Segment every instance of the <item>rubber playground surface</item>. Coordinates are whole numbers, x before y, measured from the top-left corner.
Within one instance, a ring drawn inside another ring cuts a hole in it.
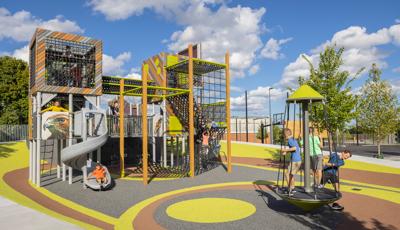
[[[345,167],[341,170],[341,190],[344,197],[338,202],[346,208],[341,212],[335,212],[324,206],[310,213],[306,213],[294,206],[282,200],[271,190],[276,181],[277,169],[276,152],[266,147],[232,143],[233,164],[232,173],[228,174],[223,165],[193,178],[170,178],[166,180],[154,180],[145,187],[141,181],[124,178],[116,178],[114,188],[108,191],[96,192],[89,189],[84,190],[80,181],[80,176],[76,176],[72,185],[47,176],[50,182],[39,188],[28,183],[28,152],[25,141],[14,143],[0,144],[0,195],[22,205],[85,229],[259,229],[400,229],[400,169],[379,165],[348,160]],[[222,146],[222,158],[224,154],[224,146]]]

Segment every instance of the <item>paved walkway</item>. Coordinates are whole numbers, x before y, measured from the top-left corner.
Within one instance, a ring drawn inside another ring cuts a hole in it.
[[[36,229],[45,230],[51,230],[55,229],[60,230],[67,230],[82,229],[74,225],[66,222],[64,222],[59,220],[34,210],[20,205],[0,196],[0,229],[17,229],[22,230],[26,229],[32,230]]]

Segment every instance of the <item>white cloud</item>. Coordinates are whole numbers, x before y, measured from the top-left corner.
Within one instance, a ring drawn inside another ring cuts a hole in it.
[[[392,71],[396,73],[400,73],[400,67],[395,67],[397,68],[393,68]]]
[[[268,106],[269,86],[262,87],[260,86],[255,89],[248,91],[248,110],[254,112],[261,114],[266,114]],[[245,95],[243,94],[237,97],[231,97],[231,109],[234,111],[244,111],[245,107]],[[272,88],[271,91],[271,101],[279,100],[286,97],[286,91],[280,88]]]
[[[400,96],[400,80],[398,79],[392,79],[391,81],[390,79],[390,84],[392,87],[393,92],[397,95]]]
[[[261,21],[262,17],[266,12],[265,8],[254,9],[238,6],[229,8],[223,5],[214,11],[203,1],[199,1],[189,6],[187,10],[178,15],[178,22],[186,26],[183,30],[177,31],[172,34],[170,38],[169,49],[173,51],[178,51],[185,48],[190,43],[201,43],[203,58],[213,61],[223,61],[224,54],[228,49],[230,52],[230,61],[233,77],[245,77],[245,71],[252,66],[256,56],[256,52],[261,48],[262,44],[260,36],[264,29],[264,26]]]
[[[12,56],[16,58],[21,59],[27,62],[29,62],[29,49],[28,45],[27,45],[23,47],[15,50],[14,51],[11,56]]]
[[[140,68],[132,68],[126,77],[129,78],[131,78],[141,80],[142,77],[140,72],[141,72]]]
[[[361,87],[357,87],[353,89],[352,89],[350,93],[354,95],[361,95],[362,93],[362,87],[360,86]]]
[[[250,67],[248,73],[249,71],[249,75],[253,75],[257,73],[258,72],[260,68],[259,64],[255,64],[257,65],[254,65]]]
[[[10,38],[17,41],[29,41],[31,38],[36,28],[39,27],[51,30],[66,32],[82,33],[85,31],[74,21],[68,20],[64,18],[60,15],[52,19],[46,21],[41,19],[34,16],[29,12],[23,10],[16,12],[13,14],[5,8],[0,8],[0,40],[6,38]]]
[[[11,56],[16,58],[21,59],[27,62],[29,62],[29,50],[28,45],[27,45],[23,47],[15,50],[11,53],[12,52],[0,52],[0,56]]]
[[[309,75],[309,65],[307,61],[303,58],[303,55],[315,66],[318,64],[318,60],[319,56],[317,54],[309,55],[305,54],[300,54],[296,60],[287,65],[284,69],[282,77],[279,83],[278,84],[285,87],[292,87],[296,84],[299,77],[299,76],[306,77]]]
[[[400,25],[393,25],[388,28],[384,28],[372,33],[368,33],[365,27],[351,26],[334,34],[331,40],[325,42],[313,49],[306,55],[316,68],[318,64],[319,58],[319,53],[323,51],[326,46],[331,45],[335,45],[338,47],[344,47],[345,50],[342,56],[344,62],[341,70],[347,70],[353,75],[360,69],[363,67],[369,68],[374,63],[378,64],[379,67],[384,68],[388,66],[384,59],[389,55],[381,51],[378,46],[392,43],[396,45],[400,45]],[[286,66],[282,75],[279,85],[292,87],[296,85],[296,82],[299,76],[305,77],[309,77],[309,65],[300,55],[297,59]]]
[[[152,10],[165,18],[173,20],[184,28],[172,33],[168,40],[163,40],[168,46],[170,50],[175,52],[187,48],[188,43],[201,43],[202,47],[202,55],[205,59],[222,62],[225,54],[226,50],[230,50],[230,59],[233,77],[244,77],[246,71],[252,66],[256,56],[256,52],[261,48],[263,43],[260,36],[265,30],[264,26],[261,19],[267,10],[262,7],[257,9],[253,9],[249,7],[243,7],[239,5],[235,7],[227,7],[222,0],[184,0],[170,1],[154,0],[142,1],[130,0],[126,1],[120,0],[92,0],[89,4],[95,12],[99,12],[105,15],[107,19],[112,20],[126,19],[131,16],[140,15],[145,10]]]
[[[125,63],[131,59],[131,53],[129,52],[124,52],[115,57],[115,58],[111,56],[104,54],[103,55],[103,74],[106,75],[123,75],[125,74],[125,70],[123,68]]]
[[[275,60],[279,59],[284,58],[284,54],[280,53],[281,47],[284,44],[292,40],[292,38],[289,38],[277,40],[273,38],[270,38],[267,42],[264,47],[261,51],[261,56],[265,58]]]
[[[172,1],[158,0],[90,0],[89,4],[93,9],[94,11],[99,12],[105,15],[108,20],[120,20],[129,18],[131,16],[137,16],[142,14],[145,9],[152,9],[158,13],[166,15],[170,15],[177,11],[182,7],[186,5],[191,1],[187,0],[176,0]]]
[[[400,19],[398,18],[396,18],[395,21],[396,24],[400,24]]]

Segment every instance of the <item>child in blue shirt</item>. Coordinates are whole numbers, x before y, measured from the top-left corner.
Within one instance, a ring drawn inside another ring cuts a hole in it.
[[[296,139],[292,136],[292,132],[289,128],[285,128],[283,131],[284,133],[285,139],[286,141],[287,139],[289,148],[283,149],[281,149],[282,154],[285,155],[289,152],[291,153],[290,160],[287,170],[285,174],[288,185],[289,191],[289,193],[294,192],[295,184],[295,180],[294,175],[298,173],[299,172],[301,168],[302,160],[300,153],[300,148],[298,143]]]
[[[335,191],[339,192],[339,182],[338,173],[339,167],[343,166],[345,163],[344,161],[352,156],[351,152],[347,150],[342,151],[344,152],[338,153],[335,152],[330,155],[329,160],[328,162],[324,164],[323,175],[323,184],[325,184],[328,182],[334,184]]]

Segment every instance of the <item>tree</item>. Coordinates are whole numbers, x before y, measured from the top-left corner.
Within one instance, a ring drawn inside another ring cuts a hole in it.
[[[356,117],[355,108],[357,100],[355,96],[351,92],[350,84],[364,69],[360,69],[355,76],[351,77],[349,72],[341,69],[343,64],[342,55],[345,48],[336,49],[336,46],[327,46],[324,51],[320,55],[320,59],[317,70],[315,69],[311,61],[304,56],[302,57],[309,63],[310,69],[310,76],[307,80],[301,77],[299,79],[299,85],[306,84],[310,86],[320,93],[325,99],[325,107],[326,111],[324,111],[324,106],[321,104],[314,104],[311,112],[310,113],[310,121],[317,127],[319,131],[327,130],[331,139],[333,133],[339,130],[344,130],[346,124]]]
[[[28,115],[28,84],[29,79],[28,64],[23,61],[11,57],[5,56],[0,58],[0,124],[26,124]]]
[[[383,158],[381,151],[381,142],[389,134],[395,133],[399,123],[399,111],[397,98],[393,92],[391,86],[388,82],[381,79],[381,70],[374,63],[369,72],[369,78],[364,85],[361,92],[358,109],[359,116],[358,120],[361,127],[367,132],[374,134],[377,142],[377,158]]]
[[[262,140],[262,133],[261,126],[260,126],[257,131],[256,137],[257,139]],[[268,127],[266,126],[264,126],[263,131],[264,139],[267,139],[269,136],[268,131]]]
[[[283,143],[283,138],[284,140],[283,135],[282,128],[276,125],[273,128],[274,143]]]

